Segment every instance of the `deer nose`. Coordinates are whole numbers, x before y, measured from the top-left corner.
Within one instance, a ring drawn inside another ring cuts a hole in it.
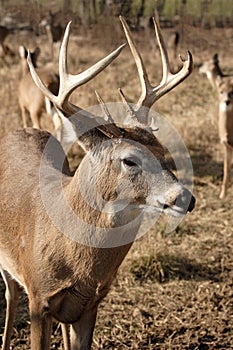
[[[190,212],[194,209],[196,200],[194,196],[192,194],[188,189],[184,188],[183,190],[178,196],[176,200],[176,205],[179,207],[184,209],[185,211]]]
[[[164,209],[173,209],[184,214],[188,212],[190,212],[194,209],[196,200],[195,198],[189,190],[181,185],[181,186],[177,187],[179,188],[179,192],[176,193],[174,192],[167,193],[166,200],[163,206]]]
[[[229,99],[225,101],[226,105],[229,106],[231,102]]]

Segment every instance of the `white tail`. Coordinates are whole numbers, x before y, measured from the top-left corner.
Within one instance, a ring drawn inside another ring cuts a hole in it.
[[[28,295],[31,324],[31,350],[48,350],[50,346],[51,326],[52,318],[63,324],[65,350],[90,350],[98,305],[108,292],[119,267],[136,237],[145,211],[181,217],[194,208],[195,200],[191,193],[182,185],[168,168],[165,161],[163,148],[153,133],[153,129],[144,124],[141,119],[143,108],[150,107],[159,98],[186,78],[191,71],[192,59],[190,52],[180,72],[175,75],[170,74],[167,55],[158,24],[154,21],[163,61],[163,77],[161,82],[156,88],[150,85],[143,63],[125,21],[121,20],[139,72],[142,89],[142,94],[135,108],[128,104],[122,93],[125,109],[125,118],[130,118],[130,125],[116,125],[107,107],[97,93],[106,121],[99,125],[89,114],[69,102],[69,96],[73,90],[91,79],[108,65],[118,56],[123,47],[119,48],[84,72],[75,76],[70,74],[67,67],[67,47],[70,23],[67,27],[60,53],[60,85],[58,95],[53,95],[41,81],[31,62],[30,68],[36,82],[45,95],[50,98],[57,107],[65,128],[70,129],[87,154],[72,177],[61,144],[47,132],[41,130],[28,128],[11,133],[0,141],[1,154],[0,165],[0,264],[6,286],[7,311],[3,343],[3,350],[9,350],[14,316],[18,298],[18,285],[23,286]],[[90,126],[82,133],[84,123]],[[76,113],[76,118],[73,122],[72,113]]]
[[[210,82],[213,88],[217,91],[219,99],[219,118],[218,123],[220,142],[222,143],[224,152],[223,182],[221,187],[220,198],[224,198],[227,192],[227,188],[229,184],[232,161],[233,149],[233,83],[233,76],[225,75],[222,71],[219,65],[219,61],[218,54],[215,54],[212,59],[203,63],[199,69],[199,72],[206,75]]]

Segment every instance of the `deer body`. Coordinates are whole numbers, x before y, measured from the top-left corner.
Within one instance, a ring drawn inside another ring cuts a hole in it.
[[[166,93],[167,80],[160,86],[162,90],[158,90],[138,106],[138,110],[129,109],[133,125],[118,125],[112,120],[107,107],[97,95],[109,121],[102,125],[94,123],[92,128],[80,132],[83,120],[79,107],[72,105],[68,100],[71,91],[100,72],[118,56],[122,46],[90,68],[76,76],[71,75],[67,72],[66,51],[69,34],[68,25],[60,54],[60,87],[57,95],[52,95],[45,85],[40,85],[40,79],[29,58],[30,70],[37,85],[56,105],[64,127],[70,130],[86,153],[75,173],[71,177],[67,159],[60,143],[47,132],[37,129],[28,128],[16,131],[4,137],[0,142],[1,151],[0,168],[0,260],[1,272],[6,285],[7,310],[3,340],[3,350],[9,350],[14,317],[19,293],[19,285],[23,286],[28,295],[31,326],[31,350],[46,350],[50,349],[51,325],[53,319],[62,322],[63,337],[66,350],[90,350],[98,305],[108,291],[119,267],[136,237],[141,224],[143,213],[147,211],[181,217],[194,208],[195,199],[166,166],[163,147],[152,132],[152,127],[146,127],[137,120],[137,114],[141,115],[145,102],[148,107],[162,94]],[[185,78],[190,73],[191,55],[178,75],[169,75],[169,90]],[[121,20],[131,48],[135,47],[124,19]],[[77,121],[66,118],[76,111]],[[93,123],[92,119],[85,115],[86,123]],[[165,50],[162,43],[161,53]]]
[[[98,304],[107,293],[119,267],[130,247],[131,243],[119,247],[107,248],[98,248],[82,245],[67,237],[54,226],[40,198],[40,181],[39,172],[43,149],[50,135],[46,132],[34,129],[26,129],[9,135],[0,143],[5,155],[2,161],[0,183],[0,192],[3,193],[8,178],[6,196],[1,198],[0,231],[1,256],[0,265],[28,292],[31,321],[31,333],[32,349],[37,349],[37,344],[41,342],[41,350],[48,349],[49,340],[44,335],[51,322],[52,318],[64,323],[68,323],[83,329],[78,335],[74,334],[75,342],[82,344],[86,336],[86,331],[90,332],[89,323],[94,325]],[[73,211],[83,221],[106,230],[123,225],[131,221],[135,215],[135,204],[145,203],[149,194],[152,202],[147,204],[154,205],[161,189],[154,187],[154,193],[148,193],[147,184],[150,173],[138,178],[133,185],[135,189],[136,196],[129,199],[128,186],[126,193],[121,193],[121,198],[132,201],[133,210],[128,206],[126,221],[125,211],[109,215],[90,208],[84,200],[78,185],[79,170],[71,178],[65,158],[62,179],[66,199]],[[118,182],[124,174],[121,163],[121,155],[126,152],[128,146],[130,155],[132,145],[123,142],[117,147],[114,143],[106,148],[106,155],[103,156],[103,149],[101,144],[101,156],[95,169],[99,171],[93,177],[98,179],[97,187],[103,191],[102,197],[114,199],[115,193],[115,187],[109,184],[109,173],[114,175],[114,181]],[[167,205],[172,206],[173,201],[182,190],[181,186],[169,170],[164,167],[164,179],[169,189]],[[150,145],[158,157],[163,158],[163,150],[155,138],[150,137]],[[55,139],[52,150],[58,159],[63,159],[64,153]],[[51,170],[54,177],[58,171],[59,163],[50,164],[52,155],[48,154],[48,166]],[[112,164],[111,169],[107,164],[111,158],[111,151],[117,152],[115,147],[119,148],[119,155]],[[56,191],[51,190],[49,195],[52,197],[60,218]],[[139,225],[138,221],[131,229],[130,236],[136,236]],[[9,167],[10,154],[21,154],[20,159],[15,156],[13,164]],[[92,179],[87,176],[86,183],[91,183]],[[9,196],[14,199],[14,203],[8,201]],[[136,139],[135,135],[129,133],[129,137]],[[86,349],[87,343],[79,348]],[[83,320],[87,317],[88,326]],[[29,179],[25,185],[25,178]],[[90,335],[88,343],[92,340]],[[71,349],[76,349],[75,344]]]
[[[26,57],[26,50],[21,46],[19,50],[21,59],[22,71],[22,76],[19,85],[19,103],[22,115],[23,123],[23,127],[28,127],[27,116],[28,112],[32,121],[32,126],[36,128],[41,128],[41,118],[42,112],[46,109],[47,113],[51,115],[52,114],[51,107],[49,101],[46,102],[46,98],[34,82],[32,78],[27,64]],[[51,68],[42,67],[44,68],[36,68],[39,75],[43,80],[45,85],[55,94],[58,92],[59,84],[59,79],[57,75],[53,72]],[[32,54],[33,58],[33,62],[35,67],[39,51],[38,47]]]
[[[223,180],[222,187],[220,195],[220,198],[224,198],[226,194],[228,185],[229,185],[230,175],[232,162],[233,150],[233,78],[227,77],[222,77],[217,79],[216,84],[218,92],[219,100],[219,137],[224,149],[224,163]]]
[[[224,75],[219,65],[218,55],[216,53],[212,59],[203,63],[199,70],[201,74],[206,74],[212,86],[217,92],[219,100],[218,113],[218,128],[220,141],[223,146],[224,158],[223,177],[223,181],[220,194],[221,199],[225,197],[229,183],[231,167],[232,163],[233,148],[233,77],[228,75]]]

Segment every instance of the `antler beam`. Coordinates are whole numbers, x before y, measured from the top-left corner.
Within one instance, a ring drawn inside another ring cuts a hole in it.
[[[83,72],[77,75],[73,75],[68,72],[67,61],[67,50],[68,42],[70,34],[70,30],[71,20],[67,26],[65,31],[64,36],[61,47],[59,57],[59,71],[60,83],[58,95],[56,96],[51,93],[41,80],[36,72],[31,60],[30,53],[28,53],[28,62],[31,74],[35,82],[44,94],[46,96],[61,110],[70,114],[75,113],[82,109],[72,104],[68,100],[72,92],[77,88],[89,81],[106,68],[121,52],[125,45],[125,43],[119,47],[114,51]]]

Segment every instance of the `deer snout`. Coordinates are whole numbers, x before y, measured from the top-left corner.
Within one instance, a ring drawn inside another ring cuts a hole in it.
[[[179,193],[175,193],[173,192],[167,193],[166,198],[166,199],[163,206],[164,212],[168,214],[168,215],[177,216],[182,216],[186,214],[187,212],[191,212],[194,209],[195,205],[195,198],[189,190],[181,185],[180,187],[179,185]]]
[[[176,203],[175,203],[177,207],[184,208],[187,212],[191,212],[194,209],[196,200],[194,196],[192,194],[188,189],[184,188],[182,192],[181,192],[177,198]]]

